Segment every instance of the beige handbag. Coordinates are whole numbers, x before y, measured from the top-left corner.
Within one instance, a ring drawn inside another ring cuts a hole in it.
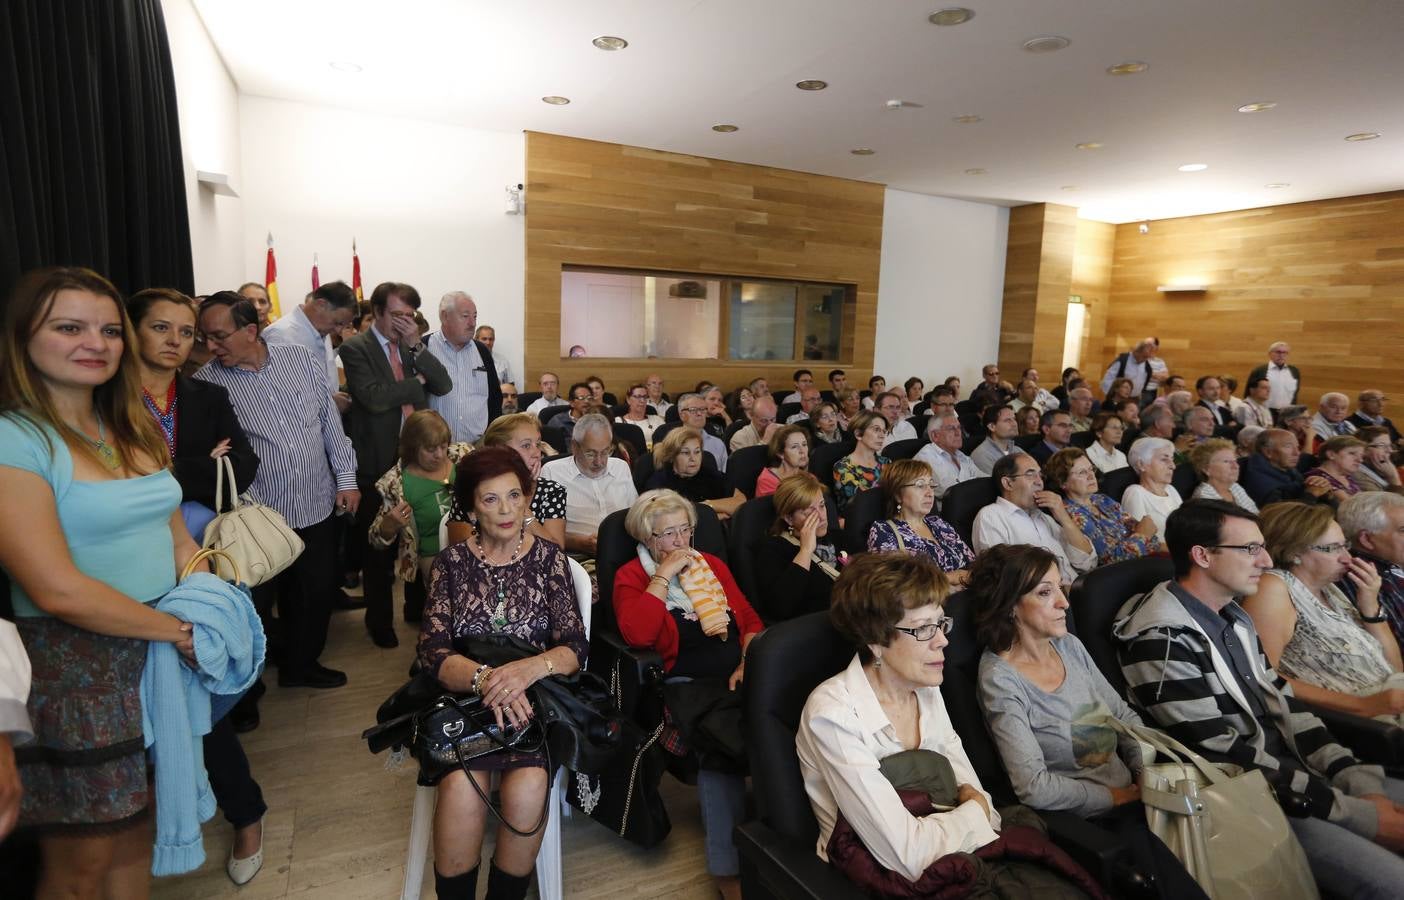
[[[239,497],[232,462],[226,457],[220,457],[217,462],[216,510],[218,514],[205,530],[204,547],[223,551],[231,557],[248,587],[253,587],[268,581],[292,564],[304,548],[304,543],[279,513],[270,507]],[[227,476],[230,510],[221,512],[225,498],[224,485]]]
[[[1139,779],[1148,828],[1167,845],[1212,900],[1317,900],[1319,894],[1305,854],[1261,771],[1210,762],[1164,732],[1149,727],[1129,725],[1109,716],[1104,720],[1107,727],[1132,738],[1139,746],[1144,764]]]

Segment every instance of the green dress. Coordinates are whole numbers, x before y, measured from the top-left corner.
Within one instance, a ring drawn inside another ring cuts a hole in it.
[[[425,478],[403,470],[403,496],[412,507],[418,539],[418,551],[421,556],[434,556],[440,551],[440,522],[452,506],[453,500],[452,488],[456,475],[456,467],[450,467],[447,481]]]

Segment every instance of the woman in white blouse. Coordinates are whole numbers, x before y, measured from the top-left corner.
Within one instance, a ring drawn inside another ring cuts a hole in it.
[[[1182,499],[1171,484],[1175,468],[1175,448],[1171,442],[1162,438],[1144,437],[1133,442],[1128,455],[1130,466],[1140,475],[1140,482],[1127,488],[1121,500],[1122,509],[1135,520],[1149,515],[1156,524],[1158,538],[1165,544],[1165,525],[1168,515],[1181,505]]]
[[[1091,430],[1097,438],[1085,451],[1089,459],[1099,472],[1104,474],[1118,469],[1125,468],[1129,465],[1126,455],[1119,449],[1125,430],[1125,422],[1115,413],[1103,411],[1097,414],[1093,421]]]
[[[796,741],[805,787],[819,824],[818,855],[827,860],[827,844],[841,815],[880,865],[915,882],[934,861],[951,852],[972,852],[996,839],[1000,823],[950,721],[940,694],[949,621],[940,607],[950,588],[941,570],[924,558],[893,554],[863,554],[851,561],[833,588],[830,614],[836,628],[855,644],[857,652],[848,668],[816,687],[803,710]],[[950,762],[958,785],[955,809],[920,817],[908,813],[896,789],[879,770],[880,761],[892,754],[920,748],[941,754]]]

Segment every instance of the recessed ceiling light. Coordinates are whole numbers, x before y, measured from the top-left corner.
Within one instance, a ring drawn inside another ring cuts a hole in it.
[[[1148,70],[1149,64],[1135,60],[1109,66],[1106,70],[1107,74],[1112,75],[1124,75],[1139,74]]]
[[[330,67],[338,72],[351,73],[358,73],[364,70],[362,66],[353,62],[345,61],[334,61],[329,63]]]
[[[569,98],[555,95],[548,95],[541,98],[542,102],[551,105],[563,106],[568,104],[571,102]]]
[[[733,133],[739,130],[739,126],[732,124],[716,124],[711,127],[714,132],[723,133]]]
[[[982,117],[974,114],[966,114],[964,115],[959,115],[952,118],[952,121],[961,124],[973,124],[982,121]]]
[[[1371,132],[1364,132],[1347,135],[1344,139],[1349,142],[1357,142],[1373,140],[1381,137],[1381,133]]]
[[[1075,145],[1075,148],[1081,150],[1097,150],[1103,148],[1103,144],[1099,142],[1083,142]]]
[[[628,45],[628,41],[622,38],[615,36],[600,36],[592,39],[592,44],[599,49],[607,51],[615,51],[625,49]]]
[[[1065,48],[1071,44],[1070,39],[1056,35],[1041,35],[1029,39],[1022,43],[1022,48],[1026,51],[1036,53],[1054,52]]]
[[[809,91],[820,91],[828,88],[828,83],[822,80],[814,79],[808,79],[797,82],[795,86],[800,90]]]
[[[987,170],[983,168],[969,168],[964,170],[964,174],[974,176],[984,175],[987,174]]]
[[[870,148],[861,147],[850,150],[851,154],[859,156],[869,156],[874,155],[875,151]]]
[[[1208,168],[1208,164],[1198,163],[1192,163],[1179,166],[1178,170],[1182,172],[1197,172],[1205,170]]]
[[[1267,189],[1282,189],[1290,187],[1290,183],[1268,183],[1263,186]]]
[[[1261,101],[1246,104],[1238,107],[1237,111],[1241,113],[1253,113],[1268,110],[1274,108],[1278,103],[1270,101]]]
[[[1063,185],[1060,189],[1064,191],[1075,191],[1079,189],[1077,185]]]
[[[975,15],[972,10],[960,7],[953,7],[940,10],[929,15],[927,20],[932,24],[939,26],[953,26],[962,24],[971,20]]]

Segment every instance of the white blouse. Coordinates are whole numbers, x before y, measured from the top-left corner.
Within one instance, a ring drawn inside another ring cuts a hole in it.
[[[983,789],[946,712],[938,687],[918,689],[920,747],[946,756],[958,783],[968,784],[984,793],[993,815],[988,820],[980,804],[970,799],[951,811],[916,817],[906,810],[895,787],[880,773],[879,761],[904,749],[877,698],[856,654],[847,668],[819,685],[811,694],[801,716],[796,743],[804,784],[819,825],[818,855],[827,861],[827,845],[840,813],[880,865],[915,882],[936,859],[953,852],[972,852],[996,839],[1000,820],[987,793]]]
[[[1128,467],[1129,463],[1123,451],[1114,447],[1109,453],[1099,442],[1095,441],[1084,450],[1089,459],[1098,470],[1103,473],[1108,473],[1115,470]]]
[[[1127,488],[1121,501],[1122,507],[1126,514],[1137,520],[1149,515],[1155,523],[1158,537],[1165,544],[1165,526],[1168,515],[1181,505],[1182,500],[1175,487],[1166,485],[1166,496],[1158,496],[1139,484],[1133,484]]]

